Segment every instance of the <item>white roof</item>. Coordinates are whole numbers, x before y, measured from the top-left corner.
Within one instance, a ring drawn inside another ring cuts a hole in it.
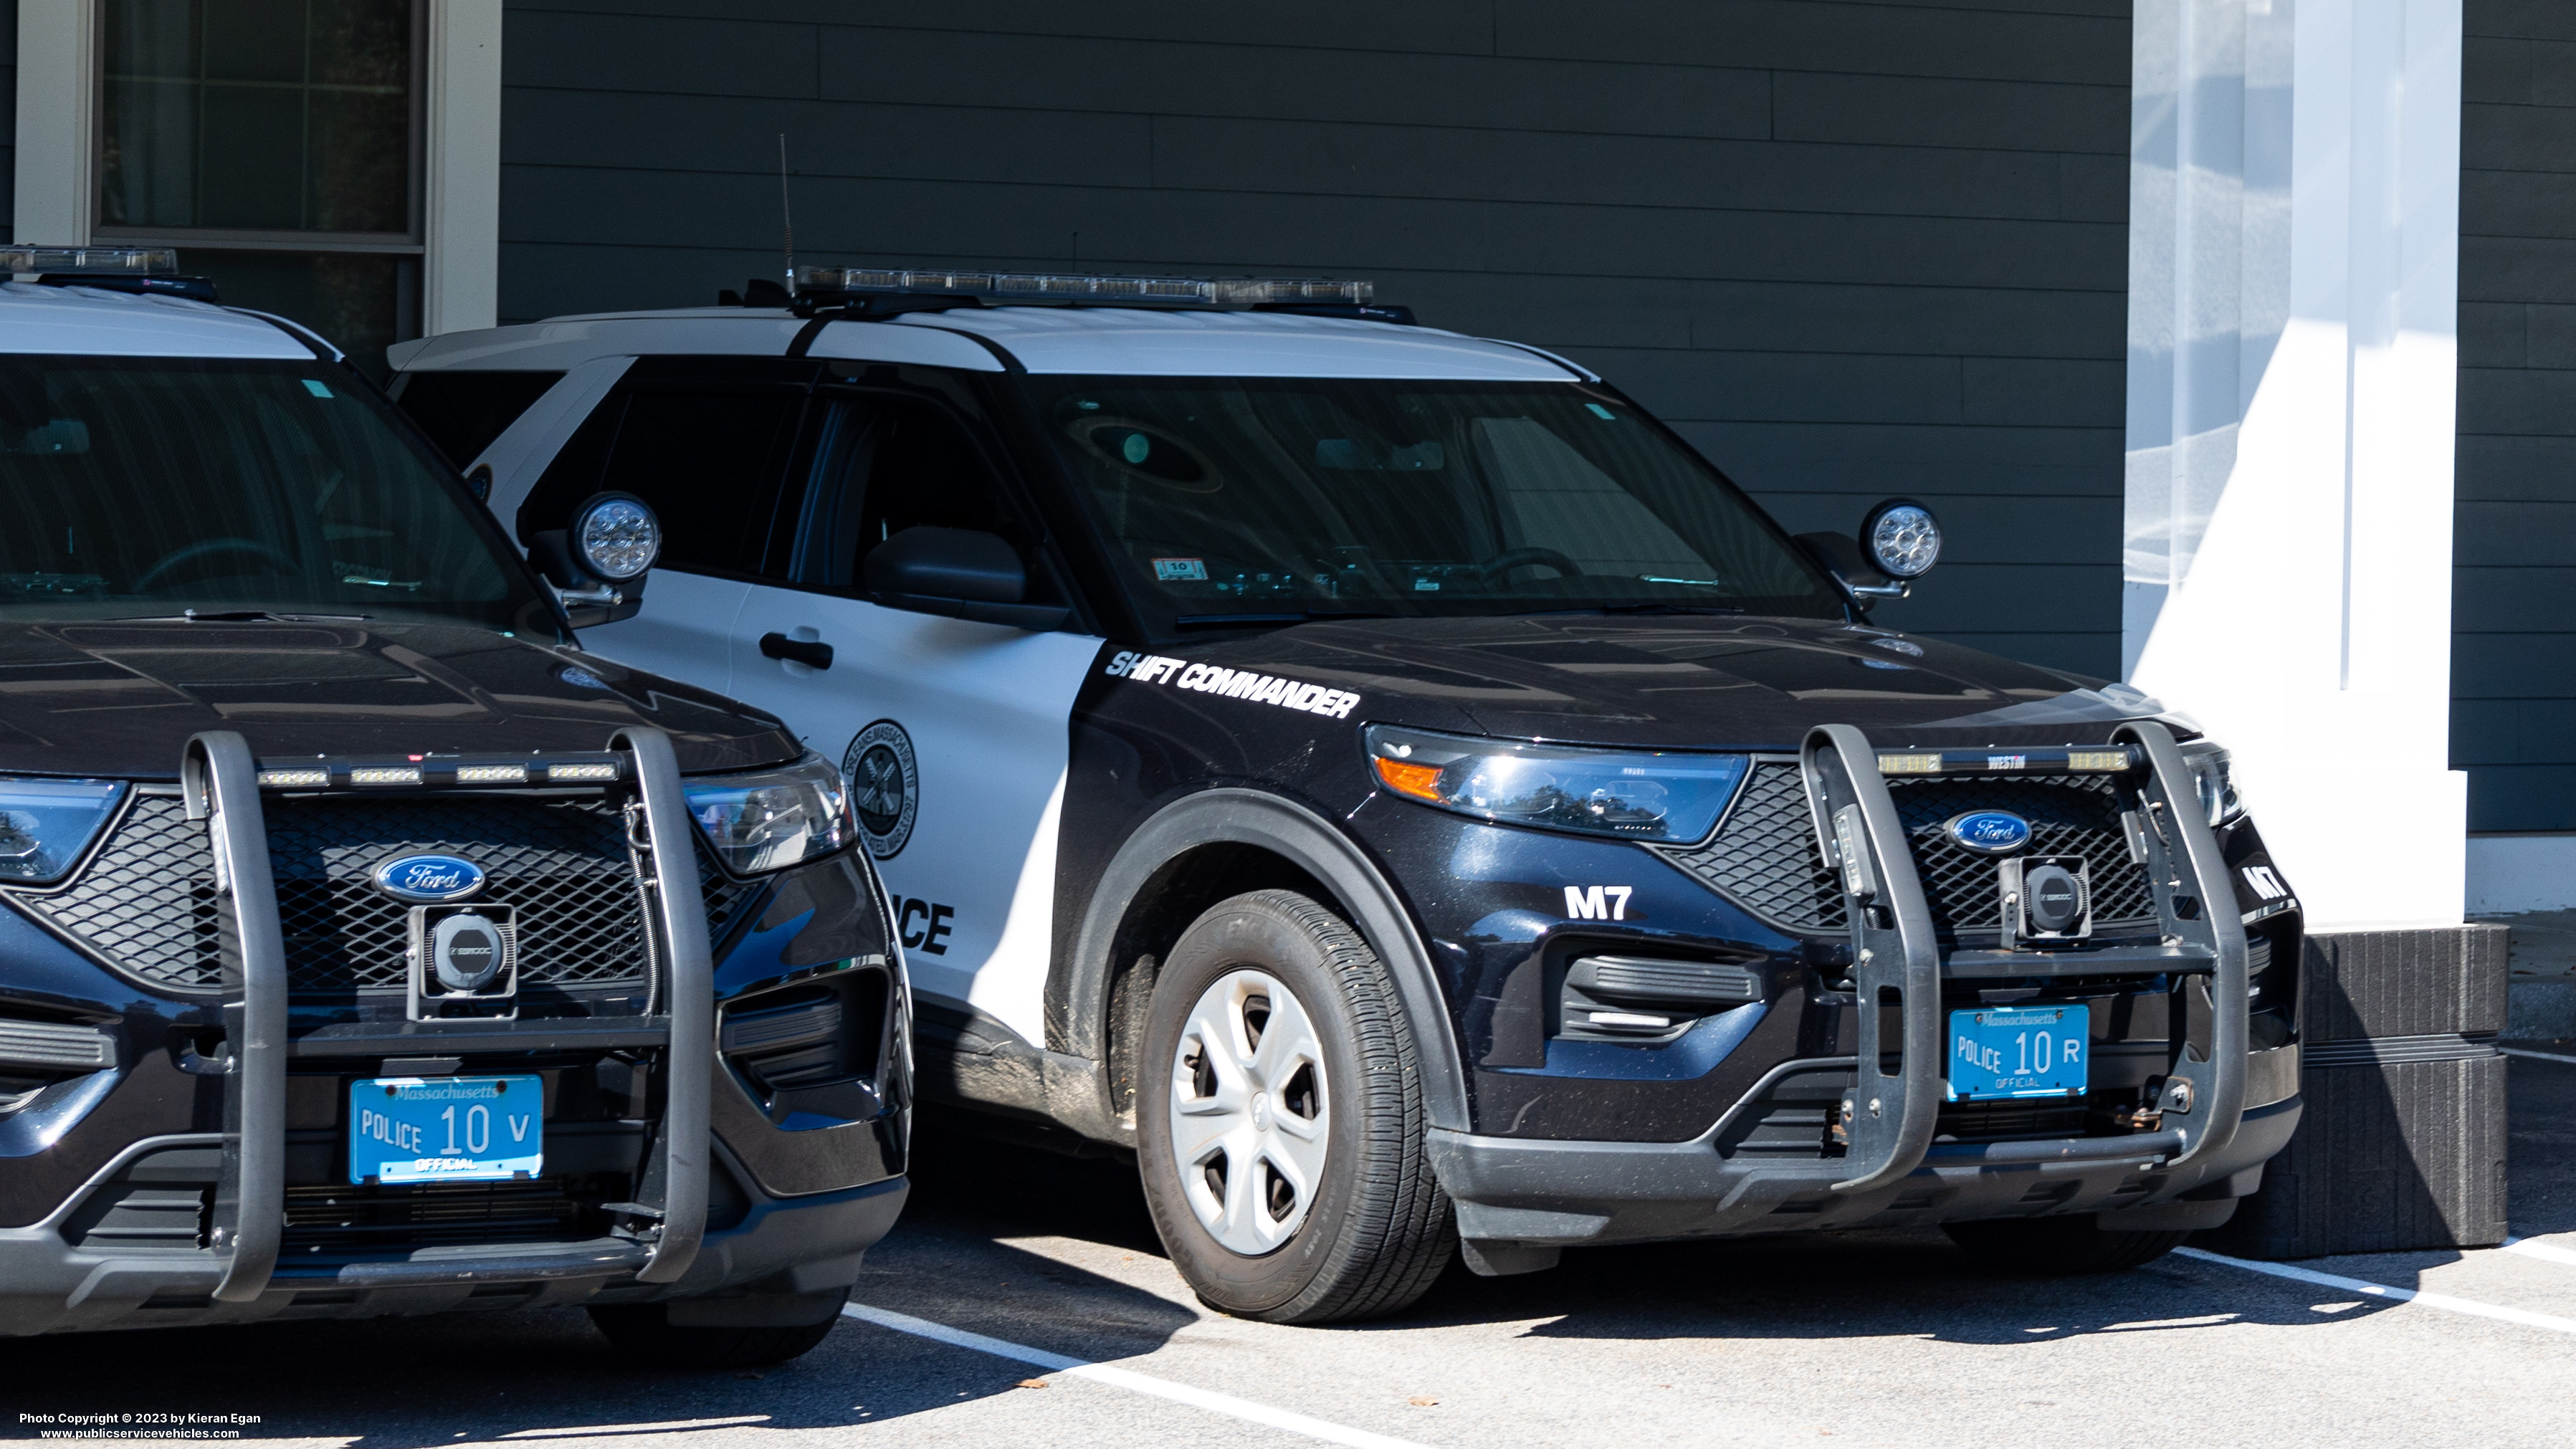
[[[1036,306],[1004,306],[901,314],[882,322],[832,321],[811,338],[807,353],[815,357],[911,363],[984,371],[1004,370],[1003,356],[1030,373],[1186,376],[1336,377],[1506,381],[1560,381],[1594,374],[1535,349],[1421,327],[1283,313]],[[395,346],[388,355],[398,369],[560,370],[603,357],[667,354],[782,356],[809,323],[782,309],[703,308],[563,317],[538,323],[453,334]]]
[[[139,295],[88,288],[0,282],[0,353],[314,360],[313,351],[291,334],[263,318],[188,299],[163,295]]]

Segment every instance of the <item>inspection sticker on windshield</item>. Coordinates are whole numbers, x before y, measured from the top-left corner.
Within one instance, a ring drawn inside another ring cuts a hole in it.
[[[1203,558],[1164,557],[1152,559],[1156,579],[1163,582],[1205,581],[1208,576]]]
[[[1242,670],[1129,651],[1119,651],[1104,668],[1104,674],[1140,683],[1160,683],[1183,689],[1303,711],[1337,719],[1348,718],[1362,697],[1355,693]]]

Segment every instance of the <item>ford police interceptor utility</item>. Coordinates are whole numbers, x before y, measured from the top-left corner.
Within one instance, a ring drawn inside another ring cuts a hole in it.
[[[777,1361],[819,1342],[904,1199],[909,1087],[902,967],[837,769],[760,712],[579,650],[570,627],[631,611],[657,544],[649,512],[628,499],[585,500],[537,552],[552,578],[533,571],[438,452],[322,340],[279,320],[218,307],[204,282],[170,276],[169,253],[0,251],[0,302],[0,1335],[579,1303],[628,1355],[697,1366]]]
[[[497,516],[534,547],[605,492],[647,501],[671,530],[666,562],[638,616],[593,631],[596,650],[753,701],[842,765],[914,974],[923,1097],[1134,1154],[1164,1242],[1200,1296],[1225,1311],[1303,1323],[1392,1311],[1418,1296],[1455,1251],[1486,1274],[1545,1268],[1566,1245],[1927,1223],[2002,1264],[2056,1271],[2133,1265],[2229,1215],[2299,1117],[2292,992],[2301,918],[2233,793],[2226,754],[2136,692],[1873,627],[1865,609],[1932,564],[1940,540],[1929,510],[1898,500],[1872,511],[1859,537],[1791,538],[1672,433],[1592,372],[1537,350],[1419,327],[1356,284],[828,271],[713,309],[564,318],[396,347],[399,403],[488,487]]]

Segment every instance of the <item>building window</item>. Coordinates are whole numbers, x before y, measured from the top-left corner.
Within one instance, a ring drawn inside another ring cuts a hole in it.
[[[183,270],[212,276],[228,303],[286,315],[323,334],[380,377],[386,345],[419,334],[422,5],[416,0],[103,0],[95,235],[102,241],[159,241],[180,247]]]

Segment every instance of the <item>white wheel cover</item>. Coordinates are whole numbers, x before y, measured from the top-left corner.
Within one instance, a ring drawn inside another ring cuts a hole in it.
[[[1272,975],[1249,969],[1231,972],[1210,986],[1189,1013],[1171,1064],[1168,1110],[1171,1145],[1185,1197],[1203,1227],[1223,1246],[1246,1257],[1269,1253],[1288,1241],[1303,1223],[1320,1188],[1328,1154],[1329,1092],[1320,1046],[1312,1021],[1293,993]],[[1267,1017],[1255,1032],[1247,1007],[1257,1016],[1266,1002]]]

